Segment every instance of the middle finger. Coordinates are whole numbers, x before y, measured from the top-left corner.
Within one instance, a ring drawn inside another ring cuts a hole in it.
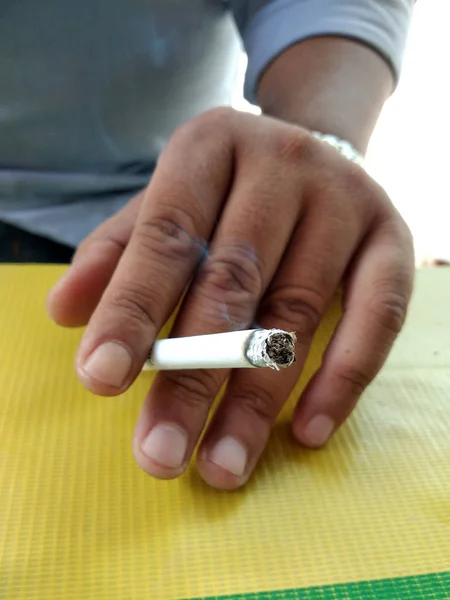
[[[301,210],[298,189],[289,178],[284,178],[274,161],[262,165],[260,161],[237,172],[234,186],[210,247],[210,253],[200,268],[174,326],[172,336],[179,337],[247,328],[252,323],[260,299],[274,274],[297,222]],[[135,433],[134,451],[138,462],[150,474],[161,477],[173,477],[179,475],[188,463],[205,423],[212,403],[228,374],[227,370],[159,372],[144,405]]]

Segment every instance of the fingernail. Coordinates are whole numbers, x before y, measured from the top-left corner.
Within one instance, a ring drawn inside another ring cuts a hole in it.
[[[177,468],[181,467],[184,461],[187,447],[187,435],[182,429],[175,425],[169,424],[159,424],[154,427],[141,444],[141,448],[145,455],[152,460],[161,465],[170,468]]]
[[[230,436],[226,436],[216,444],[209,456],[210,461],[230,472],[236,476],[241,477],[245,470],[247,462],[247,451],[243,445],[234,438]]]
[[[98,347],[88,358],[85,363],[83,368],[89,377],[102,383],[115,387],[121,387],[128,376],[132,363],[132,358],[129,352],[120,344],[113,342],[106,342]]]
[[[319,447],[325,444],[333,432],[335,425],[333,420],[328,415],[317,415],[311,419],[304,430],[304,437],[310,446]]]

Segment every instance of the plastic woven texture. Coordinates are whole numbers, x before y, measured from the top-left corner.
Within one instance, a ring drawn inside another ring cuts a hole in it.
[[[168,600],[195,598],[342,600],[450,600],[450,268],[419,272],[414,299],[406,327],[381,375],[370,387],[351,419],[323,451],[308,451],[295,445],[287,432],[292,402],[282,414],[256,475],[245,489],[235,493],[215,492],[200,481],[193,467],[177,481],[159,482],[141,472],[132,459],[131,436],[139,408],[153,375],[143,373],[130,391],[117,398],[99,398],[85,391],[76,379],[72,362],[81,331],[60,329],[49,321],[44,310],[45,295],[63,269],[43,266],[1,266],[0,271],[0,600]],[[339,315],[337,304],[322,324],[297,393],[316,368]]]

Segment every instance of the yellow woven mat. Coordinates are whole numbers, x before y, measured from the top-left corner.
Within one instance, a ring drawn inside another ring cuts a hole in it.
[[[450,578],[440,575],[439,584],[428,581],[431,596],[417,582],[399,595],[344,591],[306,591],[310,587],[398,577],[450,571],[450,270],[440,269],[420,272],[408,325],[380,378],[371,386],[353,417],[324,451],[304,451],[291,442],[287,426],[289,408],[283,413],[258,472],[246,489],[236,493],[220,493],[205,487],[192,469],[178,481],[160,483],[143,474],[134,463],[130,446],[133,426],[152,375],[144,373],[128,393],[118,398],[98,398],[85,391],[74,376],[73,359],[80,331],[63,330],[50,323],[44,312],[44,297],[62,269],[36,266],[2,266],[0,276],[0,600],[123,600],[196,598],[231,594],[243,599],[245,593],[292,589],[298,592],[250,596],[254,598],[443,598]],[[336,321],[337,310],[326,319],[317,337],[304,380],[318,367],[322,349]]]

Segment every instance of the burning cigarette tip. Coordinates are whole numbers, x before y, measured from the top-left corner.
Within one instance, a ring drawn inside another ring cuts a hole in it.
[[[249,339],[246,355],[250,363],[257,367],[268,367],[277,370],[291,366],[295,361],[295,349],[296,337],[295,333],[276,329],[265,330],[261,329],[255,331]]]
[[[274,332],[267,342],[267,355],[280,367],[290,367],[295,361],[295,333],[278,332]]]

